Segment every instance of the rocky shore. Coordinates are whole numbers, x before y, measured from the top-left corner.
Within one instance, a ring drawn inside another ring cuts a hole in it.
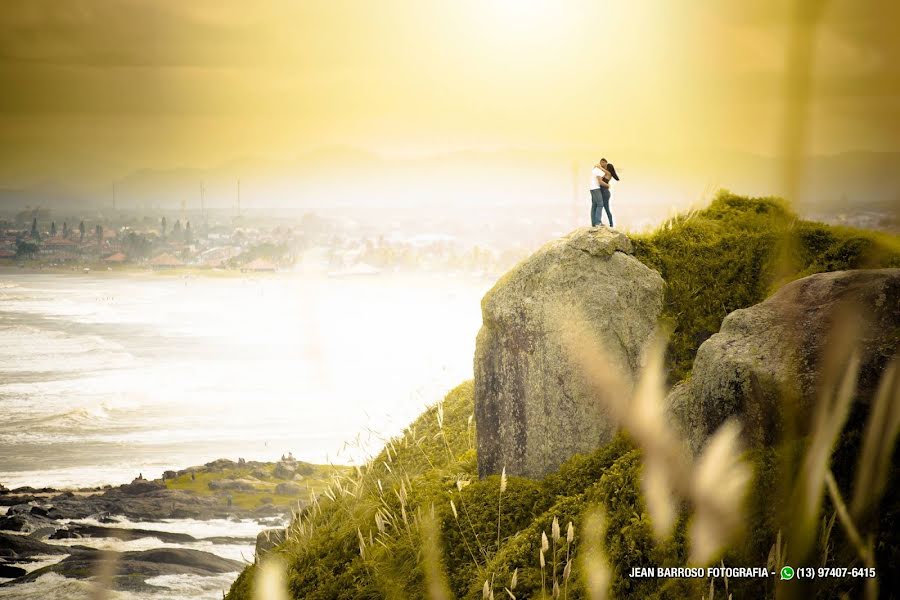
[[[255,546],[258,532],[285,524],[293,510],[303,506],[338,467],[323,467],[284,457],[275,463],[223,459],[179,471],[167,471],[162,479],[150,480],[139,477],[125,485],[73,490],[22,487],[10,490],[0,485],[0,533],[0,580],[3,587],[34,581],[45,574],[54,573],[68,578],[85,579],[95,576],[102,565],[113,564],[110,586],[114,589],[136,591],[149,587],[145,580],[162,575],[211,575],[240,571],[245,563],[216,554],[217,546]],[[194,523],[217,520],[256,524],[259,528],[252,534],[199,537],[178,529],[178,522]],[[138,541],[161,545],[157,548],[110,552],[108,544]],[[146,527],[134,526],[144,521]],[[211,551],[189,547],[200,546]]]

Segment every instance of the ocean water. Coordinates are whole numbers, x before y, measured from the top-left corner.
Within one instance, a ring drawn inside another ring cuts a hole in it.
[[[56,574],[43,575],[35,581],[0,589],[0,600],[95,600],[99,598],[107,598],[111,600],[179,600],[194,599],[221,600],[223,592],[227,592],[238,573],[225,573],[211,577],[186,575],[172,576],[162,576],[149,579],[146,582],[159,588],[149,592],[98,592],[97,584],[92,581],[66,578]]]
[[[188,543],[165,543],[154,537],[147,537],[126,541],[114,539],[97,539],[87,538],[44,541],[55,545],[77,545],[119,552],[148,550],[158,548],[186,548],[200,550],[249,564],[254,560],[255,538],[261,527],[256,521],[247,519],[236,521],[219,519],[203,521],[189,519],[135,522],[120,517],[113,526],[119,528],[138,528],[156,531],[168,531],[191,534],[199,541]],[[221,599],[223,591],[227,591],[239,573],[233,572],[211,576],[171,575],[148,578],[147,583],[158,588],[150,592],[111,592],[109,597],[125,600],[141,600],[145,598],[200,599]],[[0,600],[32,598],[43,600],[93,599],[97,597],[97,584],[93,579],[83,580],[70,579],[51,573],[40,577],[36,581],[0,589]],[[57,563],[65,557],[61,555],[50,555],[29,563],[17,563],[28,572]],[[203,537],[225,536],[235,538],[233,543],[221,544],[204,541]],[[93,519],[70,521],[82,524],[102,525]],[[10,580],[0,579],[0,584]]]
[[[74,523],[109,526],[123,529],[138,528],[146,530],[186,533],[195,537],[198,541],[185,543],[168,543],[152,536],[130,540],[82,538],[44,541],[54,545],[77,545],[118,552],[149,550],[159,548],[185,548],[203,551],[247,564],[253,563],[256,535],[263,528],[257,521],[249,519],[235,520],[216,519],[203,521],[188,519],[134,522],[118,516],[114,525],[90,519],[66,521]],[[147,598],[178,599],[221,599],[238,575],[238,571],[208,576],[184,575],[169,575],[147,578],[146,583],[156,588],[151,591],[133,592],[104,592],[104,597],[126,600],[143,600]],[[94,578],[83,580],[70,579],[51,573],[42,576],[32,582],[0,588],[0,599],[73,600],[98,598],[98,583]],[[49,555],[16,565],[30,572],[63,560],[63,555]],[[226,544],[204,539],[221,536],[230,538]],[[9,582],[9,579],[0,579],[0,583]]]
[[[456,384],[471,377],[475,336],[480,325],[480,299],[491,282],[455,275],[387,275],[335,278],[294,273],[251,277],[97,273],[28,273],[10,269],[0,271],[0,483],[8,486],[81,486],[125,483],[139,474],[157,478],[163,470],[183,468],[218,458],[272,460],[289,451],[304,461],[344,463],[360,461]]]
[[[128,482],[140,473],[147,477],[220,458],[272,461],[287,451],[308,462],[356,463],[380,448],[384,437],[395,434],[454,385],[471,377],[475,336],[481,323],[479,301],[491,282],[454,275],[387,275],[336,278],[297,274],[183,277],[157,274],[49,274],[0,269],[0,482],[8,487],[30,486],[79,487]],[[255,535],[264,527],[255,521],[187,520],[132,523],[123,519],[115,526],[187,533],[197,538],[224,536],[239,538],[225,545],[201,540],[188,544],[166,544],[152,537],[128,541],[89,538],[53,541],[121,551],[169,547],[195,548],[236,560],[253,561]],[[168,576],[147,580],[158,589],[151,593],[112,593],[109,597],[123,600],[221,598],[238,574],[228,573],[212,577]],[[48,574],[31,583],[0,589],[0,600],[97,598],[94,583]],[[53,556],[24,566],[29,570],[55,563],[63,557]]]

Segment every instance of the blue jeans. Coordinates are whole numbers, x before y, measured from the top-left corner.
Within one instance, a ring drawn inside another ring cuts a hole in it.
[[[611,194],[609,188],[601,187],[590,191],[592,200],[591,213],[591,226],[597,226],[602,224],[602,211],[605,209],[611,228],[613,225],[613,220],[609,205]]]

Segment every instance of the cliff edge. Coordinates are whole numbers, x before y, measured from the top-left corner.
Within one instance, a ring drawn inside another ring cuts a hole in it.
[[[592,451],[611,439],[616,429],[602,408],[587,390],[583,377],[562,346],[558,328],[565,319],[574,315],[604,343],[610,364],[633,377],[641,365],[644,347],[653,335],[663,307],[664,283],[659,274],[631,256],[631,242],[624,234],[607,228],[583,228],[547,244],[500,279],[482,300],[483,324],[477,338],[474,363],[478,466],[479,476],[499,473],[505,468],[509,474],[538,478],[552,471],[574,454]]]

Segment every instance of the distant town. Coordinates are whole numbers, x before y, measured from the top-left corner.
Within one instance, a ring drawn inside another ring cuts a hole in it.
[[[75,270],[207,270],[244,272],[311,271],[337,276],[403,271],[465,272],[497,277],[547,241],[583,225],[583,206],[574,201],[558,205],[483,206],[469,210],[444,210],[425,203],[415,208],[342,207],[308,208],[293,212],[254,208],[242,212],[233,208],[193,209],[167,207],[87,208],[6,207],[0,210],[0,267]],[[874,205],[850,212],[834,206],[798,207],[804,217],[833,224],[895,232],[900,228],[894,211]],[[640,206],[623,203],[621,210],[634,231],[654,227],[666,217],[643,210]]]
[[[463,271],[488,275],[501,273],[529,253],[530,245],[516,241],[490,245],[474,243],[465,236],[448,233],[405,233],[419,228],[400,225],[364,226],[351,219],[321,216],[311,212],[292,218],[276,218],[262,214],[239,216],[220,211],[152,215],[126,211],[80,215],[76,213],[58,214],[44,208],[29,208],[0,217],[0,264],[32,269],[111,270],[141,269],[152,270],[202,269],[247,272],[268,272],[298,270],[312,270],[333,275],[366,275],[389,271]],[[541,236],[534,234],[535,244]]]

